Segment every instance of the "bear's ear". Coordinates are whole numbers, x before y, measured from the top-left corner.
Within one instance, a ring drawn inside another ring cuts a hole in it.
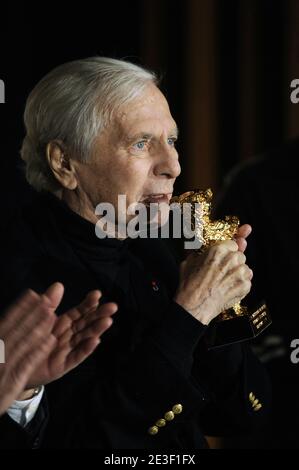
[[[211,201],[213,196],[213,192],[212,192],[211,188],[207,188],[209,189],[205,190],[204,195],[208,203],[209,202]]]

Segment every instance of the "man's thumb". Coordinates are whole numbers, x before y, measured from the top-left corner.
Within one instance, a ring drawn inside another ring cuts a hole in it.
[[[45,291],[44,295],[50,303],[50,307],[54,309],[54,310],[57,308],[61,301],[64,293],[64,288],[63,284],[57,282],[53,284]]]

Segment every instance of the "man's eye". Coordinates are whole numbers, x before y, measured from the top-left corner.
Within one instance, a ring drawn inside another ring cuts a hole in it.
[[[137,150],[144,150],[146,146],[147,142],[148,141],[142,140],[144,141],[140,141],[133,145],[133,148]]]
[[[168,138],[168,144],[172,146],[175,146],[177,139],[176,137],[171,137],[173,138]]]

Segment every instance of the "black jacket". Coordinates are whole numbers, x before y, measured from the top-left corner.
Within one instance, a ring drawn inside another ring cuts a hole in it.
[[[46,395],[44,394],[39,407],[34,417],[28,425],[24,428],[16,423],[6,414],[0,417],[0,449],[4,450],[21,449],[38,449],[40,447],[48,421],[49,412],[48,411]]]
[[[259,441],[264,448],[279,449],[299,448],[298,420],[293,417],[299,415],[299,401],[298,365],[291,362],[292,341],[299,337],[298,302],[296,293],[298,292],[298,267],[299,259],[297,245],[298,232],[296,222],[299,216],[298,196],[299,142],[298,138],[265,154],[252,158],[238,166],[228,175],[222,196],[218,203],[217,215],[222,217],[227,214],[236,214],[243,223],[250,223],[253,228],[246,252],[247,262],[254,272],[252,289],[245,302],[255,308],[263,298],[266,302],[272,318],[272,325],[260,336],[255,339],[254,344],[268,371],[273,389],[272,414],[269,428]],[[284,429],[283,433],[276,432],[279,429]]]
[[[65,284],[65,295],[58,314],[79,303],[90,290],[100,288],[104,295],[103,301],[112,300],[120,305],[112,327],[104,336],[102,342],[95,353],[79,367],[47,388],[50,418],[43,444],[46,448],[96,448],[115,449],[132,448],[163,449],[200,448],[206,447],[205,434],[214,435],[232,434],[251,431],[263,422],[269,405],[269,385],[263,369],[246,345],[236,345],[208,352],[205,343],[206,328],[172,300],[178,281],[178,271],[174,258],[163,240],[132,240],[120,241],[113,239],[100,240],[95,237],[94,226],[71,211],[52,195],[42,195],[13,218],[13,225],[6,228],[7,241],[2,255],[4,283],[2,302],[4,308],[26,286],[41,292],[55,280]],[[181,404],[184,409],[154,435],[149,435],[148,430],[176,404]],[[251,391],[263,406],[255,412],[248,397]],[[0,438],[5,429],[0,423]]]

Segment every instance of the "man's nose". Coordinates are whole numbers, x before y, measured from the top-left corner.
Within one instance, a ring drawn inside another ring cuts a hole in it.
[[[159,152],[159,157],[156,165],[155,166],[154,172],[156,176],[163,176],[172,179],[176,178],[180,175],[181,171],[181,167],[180,167],[178,155],[177,151],[173,148],[165,148]]]

